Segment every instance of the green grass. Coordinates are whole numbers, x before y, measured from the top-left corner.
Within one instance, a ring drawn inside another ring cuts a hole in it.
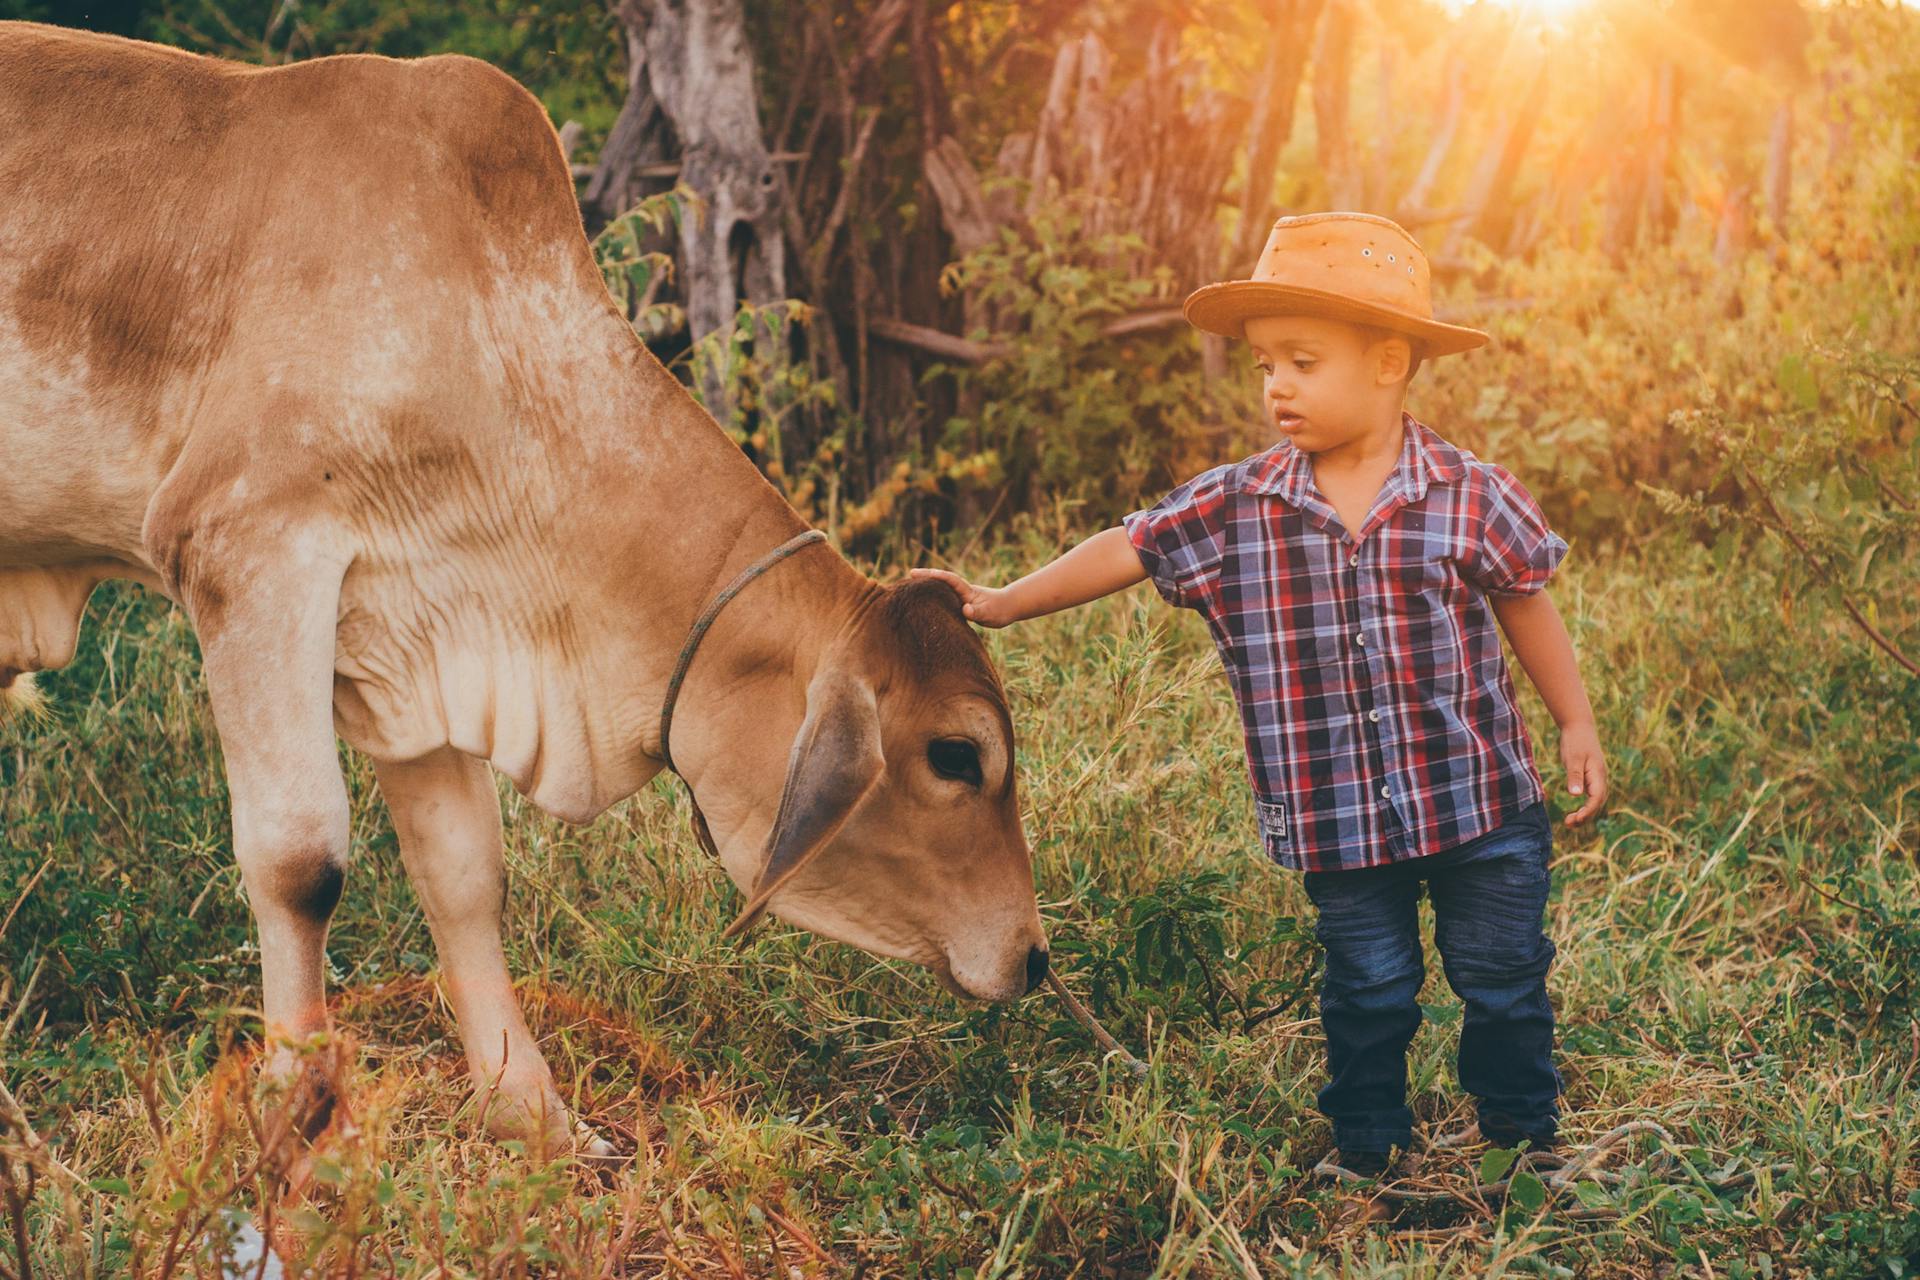
[[[271,1212],[311,1274],[490,1275],[1074,1275],[1656,1275],[1900,1275],[1920,1264],[1920,893],[1920,683],[1871,650],[1839,613],[1800,601],[1784,620],[1762,550],[1736,576],[1678,537],[1631,552],[1576,548],[1553,587],[1580,654],[1613,773],[1613,803],[1597,825],[1558,834],[1550,920],[1568,1137],[1577,1142],[1638,1119],[1671,1132],[1676,1166],[1636,1138],[1602,1167],[1628,1176],[1536,1209],[1459,1201],[1412,1205],[1380,1223],[1304,1173],[1325,1149],[1311,915],[1298,879],[1258,855],[1237,721],[1203,626],[1144,589],[991,637],[1013,701],[1027,827],[1058,969],[1153,1072],[1135,1084],[1046,996],[1003,1007],[962,1007],[916,971],[770,924],[734,947],[718,941],[738,895],[695,845],[677,789],[663,780],[587,829],[564,828],[508,794],[509,956],[557,1077],[595,1124],[646,1149],[610,1182],[476,1137],[462,1058],[423,924],[364,760],[343,756],[355,799],[354,863],[330,941],[336,1027],[358,1053],[348,1081],[352,1120],[324,1144],[315,1197]],[[5,1078],[46,1147],[12,1132],[0,1147],[22,1207],[36,1275],[158,1274],[172,1237],[180,1274],[203,1274],[226,1208],[268,1215],[250,1166],[258,959],[231,857],[218,754],[190,635],[177,614],[138,590],[106,589],[94,601],[77,663],[45,681],[57,718],[0,735],[0,1004]],[[1423,1126],[1465,1119],[1452,1068],[1459,1006],[1433,965],[1410,1075]],[[1051,545],[1032,529],[966,566],[986,579],[1012,576]],[[1551,719],[1518,675],[1548,788],[1568,810]],[[1466,1189],[1477,1171],[1463,1158],[1426,1169],[1421,1187]],[[1712,1182],[1757,1167],[1752,1183],[1716,1194]]]

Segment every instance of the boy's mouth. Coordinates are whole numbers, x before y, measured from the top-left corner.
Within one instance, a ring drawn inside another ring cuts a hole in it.
[[[1278,427],[1282,430],[1287,431],[1296,430],[1303,425],[1304,420],[1298,414],[1282,413],[1276,420]]]

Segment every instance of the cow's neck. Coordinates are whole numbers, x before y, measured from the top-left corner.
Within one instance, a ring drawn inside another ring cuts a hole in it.
[[[607,504],[628,513],[618,524],[626,539],[617,551],[591,526],[576,531],[577,546],[596,548],[601,617],[611,623],[600,650],[608,689],[618,688],[621,713],[609,720],[614,767],[599,767],[601,800],[608,803],[632,793],[661,767],[659,720],[673,669],[702,610],[741,572],[808,526],[687,392],[621,324],[634,353],[621,381],[624,398],[609,401],[604,449],[588,466]],[[810,546],[763,574],[723,608],[701,641],[675,709],[672,750],[673,766],[697,786],[703,774],[713,781],[702,793],[725,811],[728,801],[716,793],[739,760],[764,754],[744,739],[767,742],[765,766],[780,776],[805,707],[805,689],[821,656],[873,595],[872,584],[829,546]]]
[[[493,388],[455,388],[440,413],[422,413],[412,436],[360,436],[348,463],[369,481],[357,556],[342,598],[336,715],[349,742],[402,759],[445,743],[488,760],[549,814],[581,822],[643,786],[660,769],[659,712],[677,656],[704,603],[754,560],[807,526],[641,342],[595,280],[542,281],[488,298],[509,331],[536,339],[500,353]],[[738,761],[766,754],[766,768],[783,769],[814,661],[872,592],[872,584],[827,547],[810,547],[733,600],[703,642],[674,719],[674,764],[686,776],[735,777]],[[395,491],[434,493],[433,503],[391,503]],[[471,403],[497,404],[498,414],[472,416]],[[726,782],[707,787],[724,813]]]
[[[466,525],[426,540],[409,536],[404,581],[347,592],[342,621],[343,673],[354,675],[358,596],[386,597],[363,612],[407,616],[421,641],[366,646],[359,667],[380,674],[339,699],[343,728],[372,748],[405,755],[439,740],[488,759],[545,811],[583,821],[644,785],[660,768],[658,720],[673,665],[702,606],[743,568],[807,526],[620,320],[620,334],[601,333],[603,360],[574,359],[561,367],[583,370],[579,389],[518,410],[506,474],[465,500]],[[673,753],[682,774],[732,778],[744,748],[726,744],[728,734],[786,735],[767,763],[779,769],[804,709],[804,688],[821,651],[871,593],[869,582],[829,548],[817,546],[780,566],[730,604],[702,644],[676,712]],[[712,732],[724,716],[735,729]]]

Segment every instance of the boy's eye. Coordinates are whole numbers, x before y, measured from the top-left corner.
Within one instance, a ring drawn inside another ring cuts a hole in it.
[[[1294,362],[1297,367],[1304,371],[1311,367],[1316,362],[1312,360],[1302,359],[1296,359]]]

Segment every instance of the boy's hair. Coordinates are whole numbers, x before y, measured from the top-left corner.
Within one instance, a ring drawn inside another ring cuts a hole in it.
[[[1409,344],[1411,358],[1403,385],[1410,383],[1421,366],[1423,359],[1419,342],[1407,334],[1380,326],[1356,323],[1355,327],[1362,337],[1364,344],[1369,346],[1391,337],[1399,337]]]

